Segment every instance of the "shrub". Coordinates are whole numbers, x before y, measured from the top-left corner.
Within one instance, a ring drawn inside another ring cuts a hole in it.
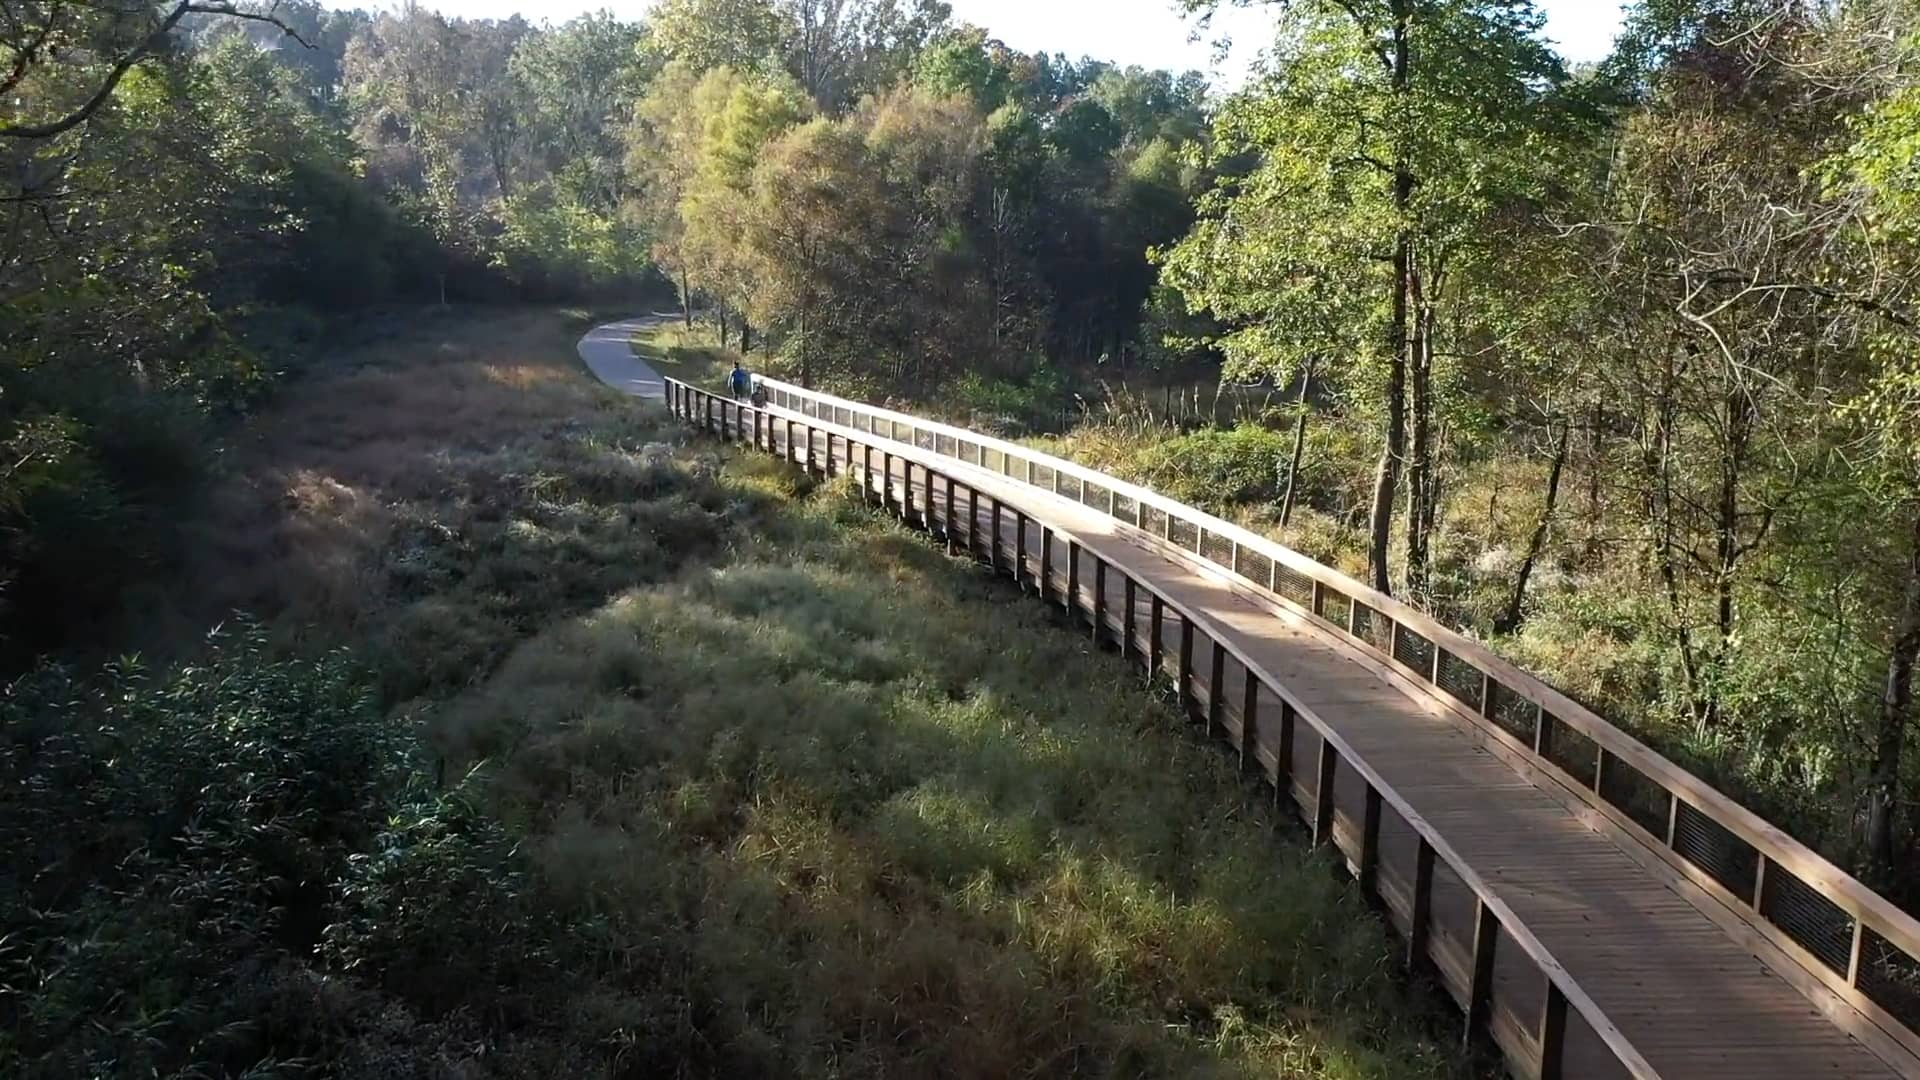
[[[1291,450],[1290,436],[1256,425],[1244,425],[1231,429],[1206,429],[1148,446],[1137,453],[1132,471],[1141,477],[1148,486],[1182,502],[1217,511],[1236,504],[1274,501],[1280,497]]]
[[[239,1072],[271,1060],[272,1033],[259,1026],[249,986],[280,960],[308,952],[332,916],[331,884],[382,821],[406,774],[402,733],[378,715],[365,671],[342,654],[311,661],[273,661],[264,654],[260,634],[249,628],[217,644],[209,661],[155,677],[130,660],[109,666],[94,680],[51,666],[18,679],[0,699],[0,839],[15,869],[0,881],[0,908],[10,913],[0,969],[0,1071],[13,1075],[171,1074],[177,1070]]]

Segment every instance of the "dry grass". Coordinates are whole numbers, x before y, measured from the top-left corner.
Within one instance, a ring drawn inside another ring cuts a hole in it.
[[[287,982],[271,998],[277,1019],[364,1071],[405,1072],[428,1060],[450,1075],[1435,1077],[1467,1074],[1427,996],[1400,983],[1393,942],[1331,865],[1283,833],[1241,779],[1119,664],[1011,592],[838,494],[823,494],[771,459],[723,454],[587,380],[572,358],[580,321],[531,312],[432,325],[344,354],[294,387],[243,438],[206,523],[204,560],[155,607],[182,638],[236,607],[255,612],[290,651],[350,644],[373,662],[395,722],[417,721],[456,789],[431,817],[502,839],[499,866],[442,824],[397,834],[364,870],[381,905],[336,945],[361,963],[350,980]]]

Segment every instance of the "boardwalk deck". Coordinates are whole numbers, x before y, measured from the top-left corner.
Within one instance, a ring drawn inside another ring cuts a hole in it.
[[[1317,838],[1336,845],[1409,942],[1410,959],[1427,964],[1466,1010],[1468,1027],[1489,1030],[1519,1075],[1786,1078],[1917,1076],[1920,1064],[1837,996],[1781,977],[1783,958],[1766,940],[1731,932],[1724,902],[1649,855],[1552,773],[1506,752],[1461,710],[1361,648],[1226,575],[1201,555],[1069,498],[937,454],[895,445],[887,478],[887,499],[957,546],[1022,576],[1023,583],[1090,619],[1103,634],[1182,682],[1197,718],[1298,804]],[[774,452],[839,472],[862,472],[869,456],[847,440],[876,437],[807,420],[792,430],[773,412],[763,434]],[[1585,999],[1575,1010],[1515,939],[1517,927],[1549,954]],[[1443,837],[1450,857],[1437,861],[1415,821]],[[1473,888],[1448,864],[1472,868]]]

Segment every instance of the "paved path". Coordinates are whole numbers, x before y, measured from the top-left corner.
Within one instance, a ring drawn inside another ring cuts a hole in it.
[[[631,318],[597,327],[579,341],[578,355],[596,377],[610,386],[632,396],[664,401],[665,385],[663,377],[632,351],[631,340],[638,331],[679,318],[678,313],[669,312]]]

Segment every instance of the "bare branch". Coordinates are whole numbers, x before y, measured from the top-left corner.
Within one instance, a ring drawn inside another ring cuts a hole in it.
[[[59,135],[84,123],[110,100],[119,83],[130,70],[153,53],[185,16],[192,14],[208,14],[270,24],[308,48],[313,47],[274,13],[278,5],[266,12],[245,11],[231,2],[215,3],[180,0],[141,43],[120,57],[110,69],[98,90],[84,103],[63,117],[42,123],[0,125],[0,137],[20,139],[45,139]]]

